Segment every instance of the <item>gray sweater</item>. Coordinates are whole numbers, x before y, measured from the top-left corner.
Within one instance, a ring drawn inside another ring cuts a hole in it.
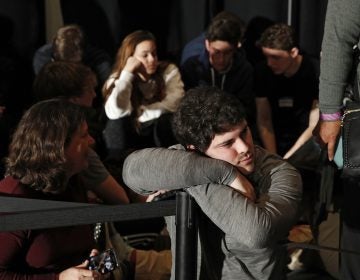
[[[278,242],[286,239],[289,229],[296,222],[299,204],[302,196],[301,178],[296,169],[278,157],[268,153],[259,147],[255,147],[255,171],[248,178],[252,183],[257,194],[257,202],[253,203],[238,192],[228,186],[235,178],[238,171],[235,167],[223,161],[207,158],[196,153],[173,149],[153,148],[137,151],[131,154],[125,161],[123,172],[123,177],[127,185],[139,193],[146,194],[159,189],[177,189],[184,188],[196,201],[207,217],[199,222],[199,230],[202,252],[201,266],[199,279],[213,280],[218,279],[274,279],[278,280],[285,279],[286,257],[286,251]],[[170,224],[170,232],[175,228]]]
[[[346,86],[349,73],[352,67],[353,55],[353,46],[359,44],[360,32],[360,0],[329,0],[327,10],[322,48],[320,71],[319,98],[319,106],[322,113],[334,113],[341,110],[344,91]],[[359,66],[358,73],[359,75]]]

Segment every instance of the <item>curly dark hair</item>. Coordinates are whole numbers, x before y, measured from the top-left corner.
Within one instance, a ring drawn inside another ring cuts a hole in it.
[[[298,46],[296,38],[294,29],[290,26],[286,24],[282,23],[278,23],[273,25],[272,25],[265,30],[262,34],[260,38],[257,43],[259,46],[274,49],[280,50],[289,51],[293,48]]]
[[[42,101],[32,106],[23,116],[13,136],[9,151],[9,155],[6,161],[7,168],[6,174],[20,180],[21,183],[28,185],[32,188],[45,192],[57,193],[63,191],[65,187],[66,173],[65,164],[66,166],[65,149],[69,144],[74,134],[85,120],[85,115],[81,107],[62,99],[50,99],[52,100]]]
[[[242,122],[246,120],[246,115],[244,107],[238,99],[234,96],[224,92],[216,87],[203,86],[191,89],[186,93],[173,117],[172,125],[174,134],[179,143],[185,146],[192,145],[200,152],[205,152],[210,145],[216,134],[221,134],[231,130]]]

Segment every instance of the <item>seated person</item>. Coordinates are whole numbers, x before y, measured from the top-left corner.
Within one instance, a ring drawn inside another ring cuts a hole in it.
[[[81,182],[80,172],[87,168],[89,148],[94,141],[88,133],[85,115],[79,106],[61,100],[51,100],[39,103],[30,108],[23,116],[13,136],[6,164],[6,176],[0,183],[0,195],[19,197],[76,202],[86,202],[86,188]],[[86,269],[89,261],[85,261],[95,247],[92,225],[80,225],[76,226],[8,232],[0,232],[0,279],[95,279],[102,279],[100,273]]]
[[[95,136],[94,139],[99,139],[97,126],[99,125],[91,119],[92,113],[91,108],[93,100],[95,96],[96,77],[89,67],[79,63],[59,61],[55,61],[47,64],[41,69],[34,82],[33,88],[33,92],[36,100],[43,100],[60,97],[65,99],[82,107],[86,113],[89,125],[92,127],[90,134]],[[90,148],[88,153],[89,159],[89,165],[82,173],[84,182],[88,187],[99,196],[105,198],[105,202],[110,204],[129,203],[129,199],[125,191],[109,173],[95,151]],[[97,143],[93,143],[95,147]]]
[[[245,119],[245,110],[237,98],[214,87],[199,87],[188,91],[179,106],[173,120],[174,132],[181,145],[174,146],[170,149],[158,148],[151,148],[135,151],[125,160],[123,171],[124,181],[134,190],[147,195],[159,189],[185,189],[196,201],[205,215],[200,215],[198,222],[202,253],[200,269],[200,279],[214,280],[219,279],[270,279],[277,280],[286,278],[286,269],[287,255],[286,248],[279,243],[286,240],[289,230],[296,221],[302,194],[301,178],[296,169],[280,158],[253,144],[251,132]],[[168,226],[174,239],[174,217],[169,217]]]
[[[195,56],[200,55],[205,52],[205,31],[198,36],[186,44],[182,51],[180,64],[182,65],[186,62],[188,58]],[[244,32],[245,27],[245,23],[235,14],[228,11],[223,11],[219,13],[211,20],[214,21],[221,19],[227,19],[232,20],[238,23],[240,31],[239,36],[239,42],[238,47],[240,48],[241,46],[242,36]]]
[[[89,126],[89,133],[96,141],[93,147],[97,148],[101,147],[102,133],[102,127],[99,122],[94,116],[93,108],[91,107],[95,94],[94,90],[96,83],[96,77],[89,67],[79,63],[59,61],[55,61],[47,64],[41,69],[34,82],[33,91],[36,100],[42,100],[61,97],[84,108]],[[131,202],[144,202],[150,198],[137,194],[123,184],[121,172],[114,172],[114,165],[118,165],[118,161],[111,165],[107,162],[104,164],[94,149],[90,149],[89,154],[89,165],[87,169],[82,172],[84,182],[87,186],[98,197],[102,197],[105,203],[110,204],[127,204]],[[164,218],[151,218],[153,219],[130,221],[124,221],[115,223],[119,232],[124,235],[128,235],[136,233],[159,233],[164,227]],[[121,168],[121,164],[117,168]]]
[[[263,146],[269,151],[288,158],[307,141],[312,137],[312,131],[316,125],[319,117],[318,101],[319,65],[319,61],[304,54],[300,54],[296,40],[294,30],[289,26],[285,24],[276,24],[267,28],[262,35],[258,43],[267,60],[257,65],[255,72],[255,85],[258,129]]]
[[[105,112],[109,120],[104,131],[104,136],[109,155],[117,156],[127,149],[155,146],[168,146],[174,143],[169,119],[171,115],[177,108],[178,104],[184,93],[183,85],[178,68],[173,64],[162,61],[158,61],[155,37],[148,31],[139,30],[128,35],[123,41],[118,51],[116,62],[111,75],[104,86]]]
[[[37,75],[45,64],[52,61],[65,61],[80,62],[90,67],[96,76],[99,86],[96,91],[97,95],[95,101],[94,107],[98,109],[102,107],[102,103],[101,88],[111,72],[112,61],[109,55],[103,50],[97,48],[87,43],[84,32],[79,25],[71,24],[59,28],[54,38],[52,43],[45,45],[38,49],[34,55],[33,62],[34,73]]]
[[[239,22],[230,17],[224,16],[212,21],[205,33],[204,48],[203,52],[189,57],[181,66],[181,74],[186,90],[201,85],[215,86],[224,91],[234,95],[244,104],[246,111],[250,127],[256,130],[255,119],[256,119],[255,108],[255,97],[253,91],[253,68],[247,60],[244,52],[238,50],[241,33]]]

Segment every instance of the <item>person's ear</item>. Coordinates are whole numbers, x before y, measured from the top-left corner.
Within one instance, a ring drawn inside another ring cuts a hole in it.
[[[68,101],[75,104],[79,105],[79,98],[75,96],[68,98]]]
[[[290,54],[292,58],[296,58],[297,57],[299,53],[299,49],[297,47],[293,47],[290,51]]]
[[[206,39],[205,42],[205,46],[207,51],[209,52],[210,50],[210,44],[209,40]]]
[[[187,150],[190,150],[195,151],[196,149],[194,145],[188,145],[186,146]]]

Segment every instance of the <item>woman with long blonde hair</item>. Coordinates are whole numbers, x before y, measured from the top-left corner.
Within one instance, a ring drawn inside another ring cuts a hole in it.
[[[105,142],[107,143],[109,153],[129,148],[140,148],[148,146],[165,146],[171,143],[173,138],[170,127],[169,116],[176,110],[179,103],[184,94],[184,89],[179,70],[175,65],[167,62],[158,61],[155,37],[149,31],[139,30],[128,35],[123,41],[119,49],[114,67],[112,73],[109,78],[105,83],[103,90],[103,94],[105,102],[105,111],[109,120],[104,131]],[[163,130],[166,131],[164,136]]]

